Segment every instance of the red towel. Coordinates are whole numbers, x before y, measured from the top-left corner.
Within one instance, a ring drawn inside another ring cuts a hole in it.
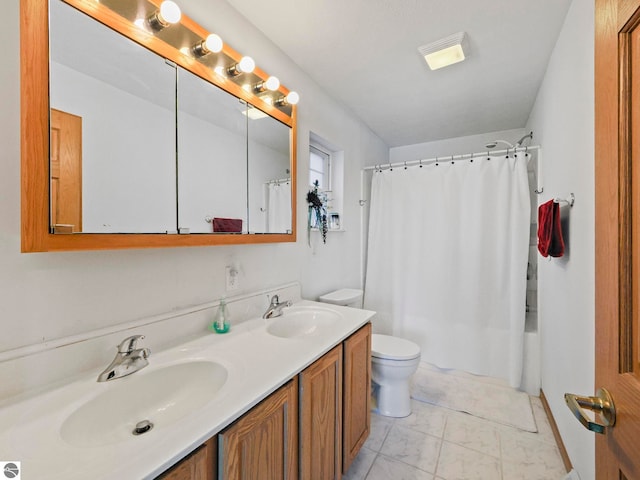
[[[222,218],[214,218],[212,224],[213,222],[213,232],[228,233],[242,233],[242,219]]]
[[[538,215],[538,250],[543,257],[562,257],[564,253],[564,244],[560,220],[560,209],[559,204],[550,199],[549,201],[539,206]]]

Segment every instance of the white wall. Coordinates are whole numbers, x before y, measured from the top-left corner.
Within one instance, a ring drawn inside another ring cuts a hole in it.
[[[344,148],[347,190],[345,194],[345,218],[354,219],[347,232],[333,234],[327,244],[312,250],[306,245],[306,190],[302,186],[298,192],[298,242],[294,244],[137,250],[20,254],[20,89],[19,0],[6,0],[4,25],[0,32],[0,42],[4,47],[4,57],[0,69],[0,163],[2,170],[0,177],[0,319],[0,352],[143,317],[216,299],[224,295],[224,267],[234,261],[240,268],[240,290],[234,293],[249,292],[297,280],[303,284],[303,296],[310,298],[337,287],[359,285],[359,263],[360,231],[356,220],[359,216],[359,172],[365,160],[380,163],[388,162],[388,149],[382,141],[327,95],[277,48],[224,1],[193,0],[184,5],[185,13],[208,29],[219,32],[230,45],[240,52],[252,55],[261,69],[279,76],[284,85],[301,93],[301,102],[298,109],[298,182],[305,186],[308,173],[308,139],[310,129]]]
[[[547,260],[540,257],[538,263],[539,295],[538,299],[542,362],[542,388],[547,398],[571,460],[583,480],[594,479],[594,434],[585,429],[578,423],[564,404],[563,396],[565,392],[592,395],[594,391],[594,113],[594,2],[590,0],[573,0],[555,48],[527,126],[534,131],[543,148],[541,159],[541,181],[545,192],[538,198],[542,203],[556,196],[565,196],[573,192],[576,198],[575,205],[568,213],[567,255],[560,259]]]
[[[179,111],[178,122],[178,164],[179,174],[178,219],[180,228],[189,228],[191,233],[203,233],[212,232],[212,224],[206,222],[205,217],[237,218],[243,220],[242,229],[247,233],[247,141],[246,132],[239,132],[218,126],[185,112]]]

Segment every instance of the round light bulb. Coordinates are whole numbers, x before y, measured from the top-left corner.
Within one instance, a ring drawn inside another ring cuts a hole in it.
[[[238,65],[239,70],[244,73],[252,73],[255,67],[255,63],[254,61],[251,57],[247,56],[243,56]]]
[[[179,22],[181,18],[181,11],[178,5],[174,2],[170,0],[164,0],[160,6],[160,10],[159,14],[163,21],[170,24],[174,24]]]
[[[210,52],[217,53],[221,51],[223,47],[223,42],[220,36],[213,34],[208,35],[205,41],[205,48]]]
[[[299,101],[300,98],[298,93],[294,91],[291,91],[286,97],[286,102],[291,105],[296,105]]]
[[[278,78],[274,76],[270,76],[266,81],[264,85],[266,89],[270,90],[271,91],[277,91],[280,85],[280,82]]]

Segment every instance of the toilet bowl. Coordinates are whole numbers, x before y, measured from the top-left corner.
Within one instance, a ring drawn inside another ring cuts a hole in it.
[[[392,417],[405,417],[411,414],[410,391],[409,383],[411,377],[417,369],[420,359],[420,347],[413,342],[401,338],[379,334],[373,334],[371,351],[372,361],[372,377],[377,406],[377,411],[380,415]],[[361,308],[363,295],[362,289],[341,289],[319,297],[319,301],[337,305]]]
[[[409,380],[417,369],[420,359],[420,349],[418,345],[411,341],[396,337],[378,334],[372,334],[372,379],[376,387],[377,410],[380,415],[394,417],[405,417],[411,414],[410,391]]]

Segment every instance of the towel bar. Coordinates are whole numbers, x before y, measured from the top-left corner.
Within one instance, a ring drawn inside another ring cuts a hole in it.
[[[568,205],[569,207],[573,207],[575,202],[575,195],[571,192],[568,198],[560,198],[558,197],[554,198],[554,202],[559,203],[564,203]]]

